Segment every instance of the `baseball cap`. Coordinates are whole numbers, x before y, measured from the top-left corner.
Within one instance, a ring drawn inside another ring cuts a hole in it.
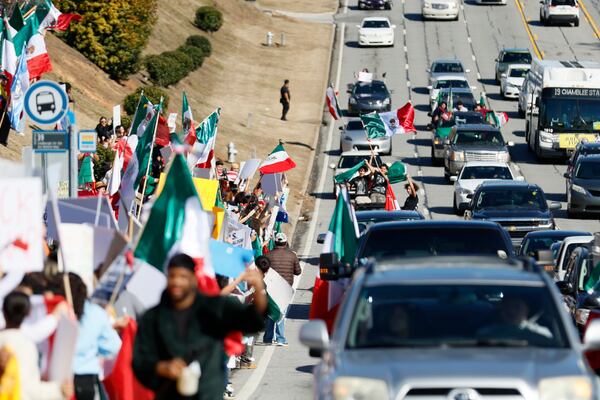
[[[284,232],[283,234],[281,231],[281,233],[277,233],[275,237],[275,243],[278,244],[283,244],[287,243],[287,237]]]

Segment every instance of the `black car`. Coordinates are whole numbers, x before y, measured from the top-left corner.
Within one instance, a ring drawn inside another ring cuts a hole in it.
[[[585,156],[589,155],[600,154],[600,142],[593,142],[581,141],[576,147],[573,153],[567,162],[567,173],[571,172],[575,164],[580,156]]]
[[[555,230],[555,223],[551,210],[560,209],[561,204],[557,202],[547,203],[546,197],[542,189],[537,185],[525,182],[504,180],[483,182],[477,189],[473,195],[465,213],[465,219],[472,220],[484,220],[496,222],[503,226],[508,232],[514,244],[520,244],[521,240],[530,232],[540,230]]]
[[[589,245],[584,245],[577,248],[572,252],[568,261],[565,277],[563,281],[558,281],[556,284],[563,296],[566,305],[580,332],[585,328],[590,311],[600,309],[600,286],[598,282],[598,271],[593,271],[599,267],[594,265],[593,254]]]
[[[571,171],[564,174],[566,181],[567,211],[569,217],[576,217],[582,214],[600,214],[600,154],[593,154],[591,155],[580,155],[577,159]]]
[[[349,91],[350,95],[348,103],[348,115],[358,115],[373,112],[383,112],[391,110],[391,95],[385,83],[380,80],[374,80],[370,82],[356,82]]]
[[[553,244],[563,241],[565,238],[573,236],[581,236],[590,235],[590,232],[563,230],[544,230],[540,231],[534,231],[527,234],[524,238],[518,253],[519,255],[536,257],[536,252],[542,250],[551,250]]]
[[[359,9],[383,9],[390,10],[392,7],[392,0],[359,0],[358,5]]]

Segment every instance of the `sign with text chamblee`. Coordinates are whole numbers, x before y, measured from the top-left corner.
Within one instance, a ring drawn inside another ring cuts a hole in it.
[[[40,177],[27,177],[23,178],[12,178],[0,179],[0,238],[0,265],[4,272],[19,270],[26,272],[41,271],[43,267],[43,218],[42,195],[42,183]]]

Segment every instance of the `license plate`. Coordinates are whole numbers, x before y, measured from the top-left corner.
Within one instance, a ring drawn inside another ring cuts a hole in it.
[[[580,141],[586,139],[589,141],[596,141],[597,135],[595,134],[559,134],[559,147],[565,149],[574,149]]]
[[[432,4],[432,8],[435,9],[446,9],[447,7],[447,5],[445,4]]]

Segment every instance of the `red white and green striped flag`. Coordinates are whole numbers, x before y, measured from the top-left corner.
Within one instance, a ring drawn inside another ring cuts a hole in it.
[[[183,136],[190,145],[194,144],[195,139],[195,135],[194,122],[192,111],[190,106],[185,92],[183,92],[182,109],[182,118]]]
[[[336,121],[342,118],[342,113],[340,108],[336,93],[333,87],[329,85],[326,92],[326,99],[329,111],[332,116]]]
[[[13,78],[16,72],[18,62],[18,58],[16,52],[12,34],[9,29],[9,22],[4,17],[3,22],[2,51],[1,66],[8,79],[8,83],[6,87],[10,88]]]
[[[403,107],[393,111],[381,113],[364,114],[360,116],[366,131],[369,139],[392,136],[396,134],[402,134],[412,132],[416,132],[414,125],[414,119],[415,115],[414,108],[410,102],[407,102]]]
[[[39,79],[43,74],[51,71],[52,67],[49,56],[47,51],[44,37],[41,32],[37,18],[28,18],[25,25],[14,37],[13,40],[17,56],[21,56],[24,48],[30,79]]]
[[[506,112],[501,112],[489,111],[486,115],[486,121],[496,127],[499,128],[503,126],[508,122],[509,118]]]
[[[69,27],[72,21],[79,21],[82,19],[82,15],[71,13],[63,13],[55,7],[51,0],[46,0],[44,4],[40,4],[36,7],[35,14],[42,30],[49,29],[57,31],[66,31]]]
[[[220,113],[221,109],[218,108],[206,118],[202,122],[195,130],[195,135],[188,136],[188,143],[192,148],[188,155],[187,160],[188,165],[191,171],[194,168],[212,168],[214,160],[214,149],[218,127],[218,123],[220,119]]]
[[[78,185],[80,188],[84,188],[92,186],[95,182],[94,171],[93,172],[94,165],[92,155],[88,154],[84,156],[82,161],[78,176]]]
[[[287,171],[296,167],[296,164],[291,158],[285,150],[282,144],[280,143],[259,166],[259,170],[261,174],[265,174],[280,173]]]

